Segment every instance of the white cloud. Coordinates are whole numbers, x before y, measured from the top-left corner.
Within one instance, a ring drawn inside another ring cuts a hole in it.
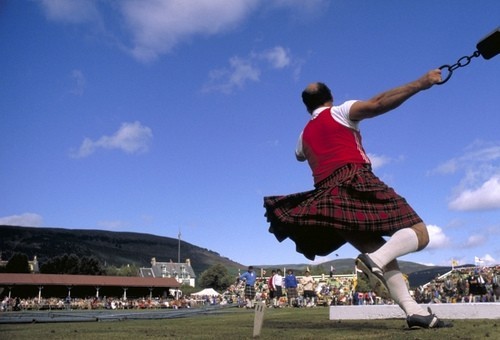
[[[253,52],[246,58],[235,56],[229,59],[229,67],[221,68],[210,71],[208,81],[203,88],[203,92],[215,92],[230,93],[236,88],[242,88],[248,82],[259,82],[263,67],[269,66],[273,69],[282,69],[294,65],[294,61],[289,51],[281,46],[277,46],[268,50],[261,52]]]
[[[277,46],[269,50],[263,52],[258,55],[258,57],[267,60],[271,65],[274,68],[280,69],[288,66],[291,64],[291,60],[289,52],[281,46]]]
[[[433,225],[427,225],[427,229],[429,234],[430,241],[428,247],[427,245],[427,249],[438,249],[447,247],[451,244],[449,237],[445,235],[444,231],[440,227]]]
[[[498,261],[489,254],[485,254],[485,255],[479,258],[483,261],[484,265],[489,266],[498,264]]]
[[[0,225],[25,226],[28,227],[38,227],[42,226],[43,220],[42,216],[34,213],[24,213],[20,215],[15,215],[0,217]]]
[[[489,210],[500,209],[500,176],[494,176],[482,184],[479,188],[471,189],[465,189],[456,195],[449,204],[449,208],[453,210],[469,211],[478,210]]]
[[[328,0],[286,0],[267,2],[260,0],[148,0],[124,0],[113,2],[93,0],[40,0],[40,5],[47,18],[51,21],[81,26],[112,45],[117,46],[131,55],[136,59],[143,62],[153,61],[162,55],[170,53],[177,45],[188,42],[195,38],[226,34],[234,30],[259,9],[263,12],[288,12],[290,16],[301,21],[313,19],[322,14],[329,5]],[[288,66],[291,61],[286,50],[276,47],[263,55],[276,69]],[[299,72],[300,64],[296,62],[294,72]],[[120,25],[116,25],[112,21],[116,21]]]
[[[471,248],[480,246],[484,244],[487,240],[488,239],[484,236],[486,235],[479,234],[475,234],[468,237],[468,238],[464,245],[465,248]]]
[[[168,53],[176,44],[197,35],[213,35],[222,33],[233,28],[247,17],[259,2],[255,0],[235,0],[231,1],[221,0],[199,0],[195,1],[177,0],[164,1],[160,0],[154,0],[146,2],[141,0],[120,1],[122,11],[132,36],[132,43],[131,54],[140,61],[150,61],[155,59],[161,54]]]
[[[250,81],[259,82],[261,72],[260,69],[249,60],[245,60],[238,57],[234,57],[229,60],[229,68],[225,68],[213,70],[209,73],[209,83],[204,86],[203,91],[206,92],[211,92],[213,91],[225,93],[231,93],[235,87],[242,88],[246,82]]]
[[[130,154],[140,153],[145,152],[149,149],[149,145],[153,136],[150,128],[142,125],[137,121],[133,123],[123,123],[117,132],[116,132],[111,136],[104,136],[95,141],[88,138],[85,138],[80,147],[72,156],[76,158],[82,158],[90,155],[100,148],[107,149],[118,149]]]
[[[430,172],[433,174],[438,174],[447,175],[458,174],[462,176],[458,185],[454,188],[454,192],[448,205],[451,210],[470,211],[487,210],[500,209],[500,142],[494,142],[476,141],[467,147],[463,155],[446,161]]]
[[[78,96],[82,96],[84,92],[85,88],[86,82],[85,76],[84,76],[82,71],[75,69],[76,70],[72,70],[70,77],[75,81],[74,86],[72,90],[71,89],[71,93]]]
[[[372,164],[373,169],[376,169],[381,167],[391,162],[391,158],[386,156],[373,154],[368,154],[368,156]]]
[[[260,70],[254,66],[248,61],[235,57],[230,59],[230,67],[231,71],[229,74],[229,83],[234,84],[240,87],[248,80],[257,81],[259,80]]]
[[[169,53],[178,43],[187,41],[191,38],[197,36],[206,36],[224,33],[234,28],[248,17],[259,4],[259,0],[198,0],[194,1],[184,0],[123,0],[110,3],[105,1],[89,0],[40,0],[40,5],[47,18],[55,22],[79,25],[88,24],[84,27],[94,32],[99,32],[105,40],[109,39],[129,53],[138,60],[146,62],[154,60],[162,54]],[[123,31],[108,32],[105,28],[105,20],[118,20]],[[118,35],[130,43],[116,41]],[[123,36],[124,31],[127,35]]]
[[[446,174],[451,174],[463,169],[469,169],[476,168],[478,164],[483,165],[488,164],[492,164],[492,162],[500,160],[500,145],[496,142],[476,141],[466,148],[464,155],[445,161],[432,171],[431,173]]]
[[[76,24],[97,20],[99,16],[95,1],[89,0],[85,1],[63,0],[41,0],[40,3],[48,19],[61,22]]]
[[[264,12],[288,12],[291,18],[300,21],[314,20],[324,13],[329,4],[329,0],[278,0],[270,2],[259,0],[157,0],[124,0],[113,2],[93,0],[40,0],[40,5],[47,18],[51,21],[82,26],[111,45],[117,46],[142,62],[154,61],[160,56],[171,52],[173,48],[179,44],[188,42],[194,38],[225,34],[233,30],[241,24],[259,8]],[[265,55],[275,68],[285,68],[291,62],[285,50],[276,47]],[[296,78],[301,71],[301,62],[295,60],[293,70]],[[115,27],[111,21],[118,21],[119,25]]]
[[[441,164],[430,173],[447,174],[451,174],[455,173],[458,169],[459,164],[458,166],[457,162],[459,162],[455,159],[451,159]]]
[[[306,0],[308,1],[300,0],[272,0],[264,3],[265,7],[271,9],[284,9],[289,11],[297,21],[306,21],[317,18],[319,14],[320,15],[326,12],[331,4],[330,0]]]

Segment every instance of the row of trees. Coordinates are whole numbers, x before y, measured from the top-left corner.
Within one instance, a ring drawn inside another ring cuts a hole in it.
[[[46,274],[57,274],[90,275],[104,275],[105,271],[99,260],[93,256],[87,256],[79,257],[74,254],[64,254],[64,255],[51,258],[40,266],[40,272]]]
[[[212,288],[219,292],[223,292],[229,287],[236,281],[236,277],[230,275],[226,267],[220,264],[215,264],[200,274],[197,283],[200,287],[205,288]]]
[[[0,267],[0,272],[11,273],[30,273],[30,268],[28,260],[28,256],[25,254],[19,253],[15,253],[8,261],[5,267]]]

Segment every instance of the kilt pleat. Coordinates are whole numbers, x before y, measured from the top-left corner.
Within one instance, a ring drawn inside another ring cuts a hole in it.
[[[246,298],[254,299],[253,298],[255,297],[256,293],[255,287],[252,285],[246,285],[245,287],[245,291],[244,293]]]
[[[312,259],[317,255],[324,257],[347,242],[339,235],[338,230],[357,232],[370,232],[382,235],[390,235],[396,231],[413,225],[422,221],[407,201],[373,174],[369,165],[355,164],[349,164],[337,170],[330,176],[316,185],[314,190],[286,195],[264,197],[265,216],[270,224],[269,230],[281,242],[288,237],[295,242],[297,251]]]

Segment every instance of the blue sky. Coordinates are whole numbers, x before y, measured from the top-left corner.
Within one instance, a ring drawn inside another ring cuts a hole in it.
[[[176,238],[180,230],[183,241],[212,250],[243,264],[309,263],[289,240],[280,243],[269,233],[261,197],[310,190],[313,181],[307,164],[296,162],[293,152],[298,135],[309,118],[300,100],[301,91],[311,81],[324,81],[331,87],[337,104],[350,99],[367,99],[381,92],[413,80],[430,70],[472,54],[478,41],[500,25],[500,2],[495,0],[461,1],[366,1],[278,0],[92,1],[0,1],[0,224],[139,232]],[[487,264],[500,263],[500,105],[500,56],[492,59],[474,58],[468,66],[455,71],[449,82],[421,93],[390,114],[361,122],[365,148],[370,155],[377,175],[403,195],[427,223],[432,241],[426,250],[401,258],[426,264],[450,265],[453,258],[460,263],[473,263],[475,255]],[[315,262],[358,256],[352,246],[344,246],[328,257],[317,258]]]

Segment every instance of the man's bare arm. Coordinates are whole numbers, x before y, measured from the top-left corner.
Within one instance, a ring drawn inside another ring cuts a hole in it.
[[[358,121],[368,118],[374,117],[395,109],[412,96],[421,91],[429,88],[441,81],[441,70],[437,69],[430,71],[420,78],[407,84],[384,92],[366,101],[359,101],[353,104],[350,110],[349,115],[351,120]]]

